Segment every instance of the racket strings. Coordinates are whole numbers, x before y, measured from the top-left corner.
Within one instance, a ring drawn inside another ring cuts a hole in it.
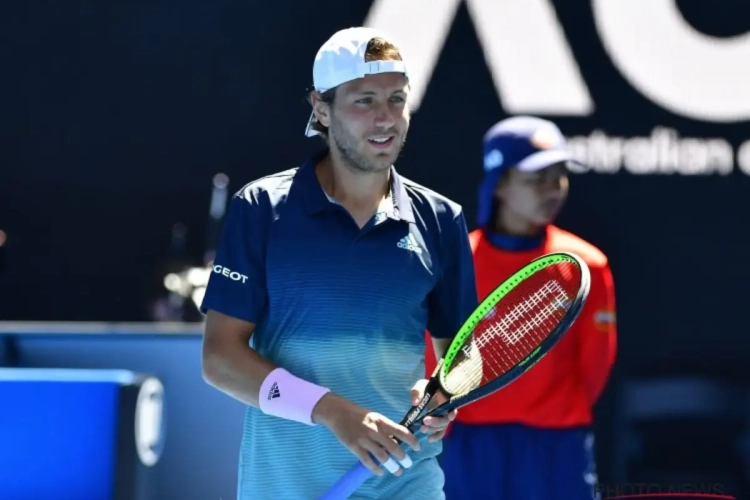
[[[503,364],[504,372],[508,371],[523,359],[517,356],[513,358],[507,356],[508,352],[501,352],[497,343],[492,341],[499,335],[507,346],[514,346],[520,342],[519,348],[509,352],[516,354],[523,352],[529,352],[540,342],[540,338],[532,338],[534,333],[544,331],[545,322],[554,315],[558,303],[563,302],[562,298],[566,296],[562,287],[557,281],[551,280],[526,300],[517,305],[497,323],[492,323],[480,334],[479,343],[480,349],[484,347],[491,349],[497,360]],[[534,308],[546,303],[545,307],[535,315]],[[502,373],[493,371],[494,375],[498,376]]]
[[[525,280],[509,292],[507,296],[486,313],[483,319],[477,324],[472,335],[460,350],[443,380],[445,389],[455,395],[467,393],[475,388],[498,378],[517,366],[549,336],[564,317],[573,301],[579,284],[571,265],[563,266],[558,265],[539,271]]]

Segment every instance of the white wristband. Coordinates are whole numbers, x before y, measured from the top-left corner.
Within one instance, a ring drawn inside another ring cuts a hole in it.
[[[319,386],[294,376],[283,368],[276,368],[267,376],[261,385],[259,393],[259,407],[263,413],[276,416],[314,426],[312,419],[312,412],[316,404],[326,393],[331,392],[327,388]]]

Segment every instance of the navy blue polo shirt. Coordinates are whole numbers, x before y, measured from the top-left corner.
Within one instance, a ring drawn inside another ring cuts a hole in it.
[[[410,389],[424,374],[424,330],[439,338],[452,338],[477,305],[473,263],[464,215],[459,204],[392,172],[391,205],[360,229],[346,210],[328,197],[317,179],[313,158],[304,165],[251,182],[233,196],[202,307],[204,312],[210,309],[257,324],[252,346],[269,361],[304,379],[320,384],[364,407],[399,422],[409,407]],[[324,426],[313,427],[267,415],[254,408],[247,409],[241,455],[239,492],[241,498],[314,498],[331,485],[357,460]],[[413,455],[414,465],[401,479],[388,474],[368,481],[358,493],[376,498],[441,499],[443,478],[436,459],[442,445],[423,443],[422,451]]]

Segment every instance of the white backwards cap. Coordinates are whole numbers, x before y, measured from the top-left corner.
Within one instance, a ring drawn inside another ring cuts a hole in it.
[[[316,91],[323,93],[344,83],[361,78],[367,75],[389,72],[399,72],[408,77],[405,61],[399,60],[375,61],[365,62],[365,52],[370,41],[374,38],[382,38],[396,45],[390,37],[375,29],[363,27],[356,27],[342,30],[337,32],[322,45],[317,53],[313,67],[313,86]],[[305,135],[309,137],[320,134],[311,127],[317,120],[313,111],[306,127]]]

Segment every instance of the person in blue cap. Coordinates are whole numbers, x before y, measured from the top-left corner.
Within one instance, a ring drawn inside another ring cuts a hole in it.
[[[502,391],[463,408],[449,429],[441,459],[446,478],[445,493],[448,500],[483,498],[498,500],[579,500],[596,498],[592,425],[592,409],[605,385],[614,362],[616,349],[615,301],[612,275],[606,256],[591,244],[553,224],[567,197],[569,184],[568,167],[572,160],[564,136],[554,123],[534,117],[519,116],[500,121],[484,137],[484,176],[479,191],[477,227],[470,235],[479,299],[483,298],[518,269],[536,257],[555,251],[571,251],[581,256],[591,269],[592,282],[590,295],[576,323],[556,347],[529,372]],[[427,348],[427,373],[436,365],[432,349]]]

